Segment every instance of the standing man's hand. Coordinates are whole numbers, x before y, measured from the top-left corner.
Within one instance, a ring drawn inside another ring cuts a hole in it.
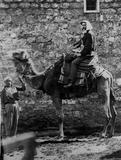
[[[18,76],[19,81],[23,84],[24,84],[24,82],[20,76]]]
[[[2,120],[4,115],[5,116],[7,113],[5,109],[2,109],[1,114],[2,115],[1,118]]]
[[[19,75],[18,78],[22,85],[22,86],[21,90],[19,87],[19,91],[25,91],[26,90],[26,86],[24,81],[23,80]]]

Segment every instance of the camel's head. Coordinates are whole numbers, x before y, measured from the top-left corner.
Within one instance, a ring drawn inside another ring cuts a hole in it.
[[[36,89],[41,89],[42,87],[43,81],[44,83],[45,76],[44,72],[40,72],[39,74],[36,72],[34,66],[33,68],[33,63],[28,53],[25,52],[27,51],[16,51],[18,52],[14,52],[13,55],[13,61],[15,65],[17,73],[23,77],[26,81],[26,82],[30,84],[30,86]]]
[[[33,74],[31,70],[31,65],[30,60],[31,62],[29,54],[25,51],[17,51],[13,53],[13,61],[15,65],[17,73],[18,73],[23,76],[24,75],[32,75]]]

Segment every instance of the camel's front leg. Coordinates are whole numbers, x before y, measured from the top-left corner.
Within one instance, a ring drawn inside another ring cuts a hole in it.
[[[62,103],[62,99],[60,98],[56,95],[54,96],[53,97],[53,103],[56,109],[56,113],[58,118],[59,124],[59,135],[62,140],[64,137],[64,133],[63,126],[64,116]]]

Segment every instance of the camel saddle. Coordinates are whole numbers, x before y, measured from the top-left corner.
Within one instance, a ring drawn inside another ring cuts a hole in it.
[[[88,56],[82,60],[80,64],[79,64],[77,69],[76,80],[74,84],[75,85],[77,86],[80,85],[82,86],[87,85],[88,81],[93,80],[97,75],[96,76],[95,71],[98,72],[99,72],[99,71],[97,71],[98,61],[98,57],[96,53],[94,53],[89,56]],[[78,56],[76,56],[72,54],[69,54],[65,56],[64,59],[63,65],[61,69],[61,73],[59,79],[59,81],[58,82],[65,85],[66,84],[68,84],[68,78],[70,73],[71,65],[72,61]],[[102,68],[100,71],[101,72],[102,72]],[[100,69],[100,67],[98,67],[99,68],[98,70]]]

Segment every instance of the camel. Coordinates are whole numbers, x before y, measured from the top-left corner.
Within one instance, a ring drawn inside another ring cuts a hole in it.
[[[65,63],[64,62],[64,56],[62,55],[59,60],[42,72],[38,72],[35,67],[33,62],[26,52],[22,51],[18,52],[14,52],[13,55],[13,61],[16,68],[16,72],[23,77],[24,81],[29,84],[32,88],[42,91],[48,95],[50,95],[54,106],[55,106],[58,118],[59,126],[59,135],[61,139],[63,139],[65,135],[64,134],[64,128],[63,124],[64,120],[64,115],[62,101],[64,99],[70,99],[78,97],[79,98],[83,97],[88,94],[90,94],[94,91],[88,92],[89,91],[85,92],[82,91],[86,88],[81,86],[76,86],[72,88],[65,88],[63,84],[59,82],[59,80],[61,73],[62,68]],[[114,135],[115,121],[117,113],[114,106],[115,102],[115,98],[113,93],[112,82],[112,78],[113,80],[111,73],[108,72],[108,78],[106,78],[102,75],[97,78],[94,80],[96,85],[94,86],[96,86],[94,90],[97,93],[103,98],[103,104],[104,110],[106,117],[106,122],[104,126],[104,128],[101,134],[102,137],[111,137]]]

